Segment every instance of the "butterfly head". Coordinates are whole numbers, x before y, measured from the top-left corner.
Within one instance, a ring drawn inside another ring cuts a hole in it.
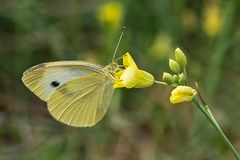
[[[117,71],[121,70],[119,65],[114,61],[108,65],[104,67],[104,71],[107,76],[108,74],[111,78],[112,79],[114,80],[116,78],[114,78]]]

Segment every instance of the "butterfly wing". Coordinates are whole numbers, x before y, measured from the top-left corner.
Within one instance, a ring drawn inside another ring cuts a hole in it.
[[[108,107],[113,93],[112,81],[108,79],[105,75],[97,73],[93,73],[91,74],[85,75],[78,78],[70,81],[64,84],[57,89],[50,97],[47,103],[48,105],[48,109],[50,113],[54,118],[63,123],[71,126],[80,127],[86,127],[94,125],[103,118],[106,113]]]
[[[81,76],[93,73],[102,73],[103,75],[103,71],[102,67],[92,64],[86,62],[78,61],[59,61],[57,62],[53,62],[43,63],[35,66],[25,71],[23,74],[22,80],[25,85],[36,95],[43,101],[47,101],[52,93],[57,89],[67,82]]]

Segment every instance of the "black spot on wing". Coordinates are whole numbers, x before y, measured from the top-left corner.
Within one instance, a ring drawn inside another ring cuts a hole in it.
[[[57,81],[53,81],[53,83],[52,81],[50,85],[53,87],[58,87],[60,84],[61,83]]]

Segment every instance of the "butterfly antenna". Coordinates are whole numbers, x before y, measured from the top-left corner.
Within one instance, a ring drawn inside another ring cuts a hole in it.
[[[113,55],[112,62],[113,62],[117,51],[121,41],[122,37],[124,33],[124,31],[126,27],[123,27],[122,30],[121,34],[119,38],[118,42]]]

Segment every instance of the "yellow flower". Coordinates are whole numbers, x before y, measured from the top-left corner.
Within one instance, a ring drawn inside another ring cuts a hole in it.
[[[119,3],[115,2],[110,2],[108,3],[107,3],[101,6],[97,14],[97,17],[100,23],[103,23],[101,24],[106,25],[114,28],[115,27],[119,26],[120,23],[122,19],[122,13],[123,15],[122,7]]]
[[[115,82],[113,86],[115,88],[120,88],[124,87],[129,88],[141,88],[148,87],[152,85],[154,81],[154,77],[149,73],[145,71],[141,70],[139,70],[136,64],[129,53],[127,51],[127,53],[123,55],[123,66],[126,68],[123,70],[118,71],[115,75]]]
[[[207,7],[206,7],[204,11],[203,30],[204,29],[206,33],[210,36],[214,36],[218,33],[219,33],[220,30],[222,26],[222,22],[223,20],[222,15],[220,9],[218,5],[211,5]]]
[[[186,86],[179,86],[176,88],[171,92],[170,101],[173,104],[185,102],[191,101],[193,98],[197,93],[198,92],[194,89],[190,87]]]

